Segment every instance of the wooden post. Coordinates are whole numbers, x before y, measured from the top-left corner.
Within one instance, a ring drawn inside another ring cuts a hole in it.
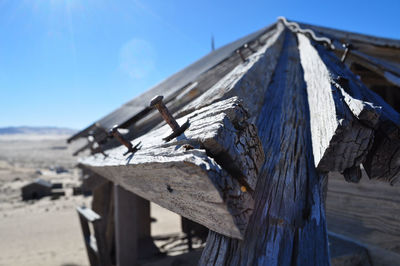
[[[255,193],[255,207],[243,241],[238,241],[214,232],[210,232],[205,249],[200,260],[200,265],[329,265],[329,257],[325,215],[323,207],[322,189],[320,184],[325,175],[317,171],[314,162],[311,131],[309,122],[310,118],[306,87],[300,62],[296,39],[291,33],[286,33],[284,46],[273,77],[269,87],[264,96],[264,104],[258,114],[257,125],[259,135],[267,158],[258,179],[257,187]]]
[[[137,265],[138,251],[138,227],[136,223],[138,212],[136,196],[117,185],[114,186],[115,204],[115,225],[116,247],[116,262],[118,266]]]
[[[108,179],[120,185],[126,189],[138,195],[216,231],[237,238],[241,238],[253,208],[252,193],[255,189],[256,179],[261,166],[264,161],[264,155],[254,125],[247,123],[248,115],[237,98],[232,98],[198,110],[178,120],[178,122],[189,119],[190,125],[183,135],[166,143],[162,138],[163,134],[169,134],[170,130],[165,126],[150,132],[135,141],[140,141],[143,147],[132,155],[125,156],[119,147],[108,151],[110,155],[106,157],[95,155],[82,160],[82,164]]]
[[[114,185],[115,205],[115,220],[116,242],[116,261],[118,266],[137,265],[139,260],[152,257],[160,253],[158,249],[153,242],[151,235],[150,202],[125,189],[118,185]]]

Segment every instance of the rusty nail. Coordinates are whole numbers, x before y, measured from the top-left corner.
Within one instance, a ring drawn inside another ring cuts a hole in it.
[[[245,45],[244,43],[244,48],[250,49],[249,50],[253,53],[257,52],[247,43]]]
[[[105,157],[109,157],[108,156],[104,151],[102,148],[102,147],[95,139],[93,134],[90,134],[88,137],[88,141],[90,149],[92,155],[98,153],[103,153],[101,154]]]
[[[343,47],[345,48],[345,50],[341,59],[341,62],[344,63],[351,49],[353,49],[353,45],[348,43],[344,44],[343,43]]]
[[[179,125],[173,117],[166,106],[163,102],[163,96],[155,96],[151,101],[150,106],[152,107],[156,107],[160,113],[163,118],[168,124],[172,129],[175,133],[176,132],[180,130],[180,126]]]
[[[133,146],[130,141],[127,141],[121,134],[118,130],[118,125],[116,125],[112,127],[109,132],[110,134],[111,135],[115,137],[119,142],[128,148],[128,152],[130,152],[134,151]]]
[[[239,48],[238,50],[237,48],[236,53],[239,54],[243,62],[247,61],[246,60],[243,54],[242,53],[242,52]]]

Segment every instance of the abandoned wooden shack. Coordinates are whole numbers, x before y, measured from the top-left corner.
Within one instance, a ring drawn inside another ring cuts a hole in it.
[[[21,195],[23,200],[34,200],[42,198],[47,196],[51,196],[53,198],[51,199],[56,199],[60,197],[65,195],[65,191],[61,188],[63,188],[63,184],[61,183],[54,183],[39,178],[34,181],[26,185],[21,188]]]
[[[86,186],[93,190],[93,211],[79,208],[83,228],[87,228],[87,222],[96,222],[96,236],[101,247],[90,247],[88,230],[84,230],[91,265],[131,265],[159,253],[151,240],[149,200],[210,229],[206,244],[199,265],[330,265],[329,238],[335,244],[341,236],[332,232],[328,237],[326,216],[331,217],[338,229],[342,221],[353,227],[339,232],[358,239],[364,257],[347,261],[348,265],[392,265],[399,262],[400,218],[393,210],[399,210],[399,193],[391,191],[391,198],[385,194],[383,186],[397,185],[400,173],[400,41],[370,36],[288,21],[280,17],[277,22],[212,52],[68,139],[88,138],[88,143],[76,153],[89,148],[91,155],[78,159],[84,172]],[[354,185],[343,181],[358,183],[362,178],[380,181],[382,185],[363,185],[365,194]],[[357,220],[364,231],[351,234],[357,231]],[[373,230],[374,238],[364,237]],[[128,129],[123,136],[118,129]],[[389,234],[390,243],[382,241]],[[328,173],[335,182],[328,181]]]
[[[21,188],[21,195],[23,200],[30,200],[39,199],[43,197],[51,195],[52,185],[52,183],[48,181],[41,179],[36,179],[35,181],[30,183],[26,185]]]

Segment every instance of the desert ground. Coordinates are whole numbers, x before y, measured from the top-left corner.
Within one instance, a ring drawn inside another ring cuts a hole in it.
[[[92,197],[72,196],[72,187],[80,185],[80,170],[75,167],[77,158],[71,154],[85,143],[77,141],[69,145],[65,144],[68,136],[62,135],[0,135],[0,257],[0,265],[4,266],[17,265],[31,266],[44,265],[61,265],[66,266],[89,265],[78,218],[75,208],[83,205],[90,206]],[[38,200],[22,201],[20,188],[38,178],[54,182],[62,182],[66,195],[54,200],[48,197]],[[152,223],[152,234],[157,235],[180,232],[180,217],[152,203],[151,208],[151,214],[158,222]],[[56,167],[62,167],[67,171],[62,173],[56,173]]]

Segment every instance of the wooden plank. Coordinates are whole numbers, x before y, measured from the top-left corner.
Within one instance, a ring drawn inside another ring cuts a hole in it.
[[[393,85],[400,86],[400,70],[398,67],[394,66],[389,63],[384,61],[383,59],[379,59],[368,55],[356,50],[350,52],[348,56],[350,60],[359,64],[377,73],[383,77]]]
[[[378,123],[375,127],[375,132],[374,140],[363,164],[366,171],[369,177],[375,179],[380,179],[394,184],[400,180],[400,115],[378,95],[368,89],[353,75],[349,69],[345,67],[333,53],[327,51],[322,47],[316,44],[316,47],[322,60],[334,77],[340,76],[342,80],[340,85],[352,98],[365,102],[369,102],[377,106],[381,107],[381,112]]]
[[[169,101],[165,101],[168,108],[174,115],[176,117],[180,117],[190,112],[181,112],[182,107],[183,107],[207,91],[239,65],[243,63],[240,56],[232,55],[213,68],[198,77],[195,82],[190,83],[185,87],[173,98]],[[155,109],[155,111],[142,118],[129,128],[130,132],[127,136],[128,138],[133,139],[146,133],[160,123],[163,122],[158,112]],[[271,30],[263,35],[262,37],[265,41],[276,35],[276,30]],[[246,58],[252,55],[252,51],[248,49],[244,49],[242,52]],[[254,48],[252,44],[253,49],[263,49],[264,44],[257,42]]]
[[[400,48],[400,40],[379,37],[362,34],[334,29],[320,26],[316,26],[308,24],[302,23],[297,23],[303,28],[308,28],[314,30],[315,32],[320,33],[328,37],[333,36],[338,39],[357,42],[366,43],[377,46],[388,47]]]
[[[161,139],[172,131],[165,125],[133,141],[133,145],[140,141],[142,145],[141,149],[135,153],[124,156],[125,147],[120,147],[107,151],[107,157],[98,154],[82,160],[82,164],[124,188],[179,214],[206,226],[210,229],[235,238],[241,238],[253,208],[252,191],[255,187],[257,177],[264,160],[264,155],[254,125],[247,123],[247,113],[236,97],[200,109],[178,120],[179,125],[188,120],[191,126],[180,136],[166,143]]]
[[[256,110],[259,110],[264,101],[263,97],[258,97],[266,91],[271,80],[281,51],[284,37],[284,30],[282,24],[277,24],[276,29],[272,36],[267,39],[265,44],[255,53],[248,57],[246,61],[239,65],[227,75],[222,78],[212,87],[199,97],[188,104],[180,113],[185,114],[193,110],[210,104],[217,101],[235,96],[241,99],[245,99],[244,104],[250,115],[251,123],[256,115]],[[249,88],[252,88],[252,93],[249,93]]]
[[[78,207],[77,210],[79,217],[80,222],[83,236],[85,245],[90,265],[94,266],[98,265],[98,257],[96,252],[90,245],[90,238],[91,232],[87,221],[94,220],[101,218],[89,212],[89,214],[85,209]]]
[[[275,24],[274,24],[259,30],[231,43],[221,47],[205,56],[181,70],[137,97],[131,100],[116,110],[102,118],[82,131],[69,138],[68,143],[80,137],[88,136],[89,131],[95,129],[97,123],[99,124],[107,130],[111,129],[116,124],[126,127],[142,118],[151,110],[147,104],[155,95],[164,94],[166,101],[167,102],[174,98],[189,84],[193,83],[204,73],[214,68],[221,62],[234,55],[236,50],[244,45],[244,44],[256,41],[258,39],[264,39],[264,34],[274,30]]]
[[[79,216],[86,248],[89,259],[90,264],[94,266],[110,266],[111,264],[107,246],[105,239],[104,231],[103,231],[100,223],[102,220],[100,216],[92,210],[88,208],[81,207],[77,207],[77,211]],[[94,235],[91,234],[88,222],[89,224],[90,222],[93,226]]]
[[[174,115],[176,117],[181,117],[191,112],[195,109],[202,106],[197,106],[188,111],[187,108],[183,108],[186,105],[203,94],[238,66],[244,64],[240,56],[233,54],[206,72],[200,75],[194,80],[179,90],[172,96],[164,100],[165,104]],[[124,136],[128,139],[133,139],[145,134],[160,123],[164,123],[158,112],[155,110],[148,110],[139,118],[131,123],[129,127],[129,133]],[[253,51],[263,49],[266,45],[269,46],[271,42],[267,40],[271,38],[275,38],[277,31],[274,25],[258,39],[252,40],[250,43],[253,50],[248,49],[242,49],[242,53],[245,58],[250,57],[253,53]],[[110,139],[102,147],[106,150],[120,145],[117,141]],[[279,51],[275,53],[271,53],[278,55]],[[141,101],[146,102],[142,98]],[[182,112],[182,107],[185,111]]]
[[[330,254],[331,266],[350,266],[355,265],[372,266],[370,262],[368,251],[365,247],[361,246],[354,242],[347,239],[344,239],[334,234],[329,233],[329,240]]]
[[[91,184],[99,184],[93,187],[92,209],[103,218],[98,222],[99,231],[104,235],[105,245],[108,253],[107,256],[112,259],[112,252],[115,248],[114,208],[113,184],[110,181],[90,171],[91,178],[102,182],[96,182]]]
[[[97,213],[93,212],[94,211],[88,208],[78,207],[77,206],[77,210],[79,214],[79,215],[83,216],[86,220],[87,221],[92,223],[96,221],[101,219],[101,218]]]
[[[367,244],[380,247],[400,254],[400,187],[391,186],[386,183],[375,180],[369,180],[364,170],[363,177],[358,184],[350,184],[344,181],[342,177],[337,173],[330,173],[328,195],[326,205],[328,228],[330,230],[350,237]]]
[[[115,213],[116,247],[116,262],[118,266],[122,266],[137,265],[138,251],[138,237],[139,233],[138,230],[139,228],[136,223],[138,214],[138,210],[136,204],[135,195],[131,195],[133,194],[120,187],[119,185],[114,186],[115,204]]]
[[[302,34],[296,34],[299,41],[300,58],[304,73],[304,77],[307,87],[307,91],[310,113],[310,119],[313,153],[315,165],[319,170],[324,172],[335,171],[343,172],[347,169],[358,166],[364,161],[374,137],[374,131],[372,127],[378,122],[379,114],[380,109],[353,98],[349,95],[337,84],[332,81],[331,74],[320,57],[308,38]],[[364,123],[359,120],[365,120]]]
[[[313,159],[309,119],[309,105],[316,103],[308,103],[306,89],[295,37],[292,33],[286,33],[283,49],[270,84],[264,95],[264,103],[261,110],[256,111],[258,131],[267,159],[258,178],[258,182],[255,193],[255,208],[243,241],[228,238],[214,232],[210,232],[205,249],[199,264],[204,265],[329,265],[328,245],[322,199],[322,176],[315,168]],[[248,95],[252,94],[258,88],[248,87]]]

